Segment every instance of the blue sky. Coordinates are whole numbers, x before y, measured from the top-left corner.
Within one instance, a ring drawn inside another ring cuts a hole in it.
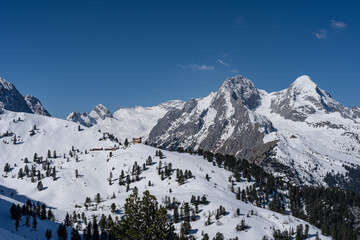
[[[64,118],[72,111],[89,111],[100,102],[113,111],[121,107],[131,107],[136,105],[151,106],[172,99],[187,100],[192,97],[202,97],[213,91],[228,77],[240,74],[252,80],[256,86],[269,92],[287,88],[299,75],[307,74],[323,89],[331,93],[334,98],[347,106],[360,106],[359,90],[360,86],[360,18],[358,1],[160,1],[32,1],[2,0],[0,4],[0,76],[14,83],[22,94],[30,94],[38,97],[53,116]]]

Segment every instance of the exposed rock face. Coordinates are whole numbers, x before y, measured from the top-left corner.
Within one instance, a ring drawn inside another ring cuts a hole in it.
[[[309,77],[304,75],[296,79],[296,81],[291,84],[288,89],[276,93],[277,96],[272,100],[271,104],[271,108],[272,112],[276,113],[282,116],[286,119],[290,119],[294,121],[305,121],[308,116],[317,112],[326,112],[324,113],[338,112],[344,117],[349,118],[351,117],[351,113],[348,108],[333,99],[330,94],[323,90],[318,87]]]
[[[253,157],[253,149],[263,144],[264,131],[272,131],[273,129],[270,121],[265,117],[257,115],[253,110],[261,104],[259,92],[255,87],[251,81],[241,76],[237,76],[228,79],[221,85],[216,93],[212,93],[206,97],[201,99],[191,99],[186,103],[182,109],[176,109],[168,112],[158,123],[149,134],[148,140],[150,144],[170,149],[175,149],[179,147],[187,148],[200,149],[230,154],[249,159]]]
[[[111,112],[103,105],[101,104],[99,104],[90,112],[89,116],[96,120],[98,119],[102,119],[103,120],[107,118],[112,118],[113,116]]]
[[[48,111],[44,108],[39,99],[30,95],[25,95],[25,97],[24,98],[28,106],[34,114],[47,116],[51,116]]]
[[[353,118],[360,118],[360,108],[358,107],[352,107],[351,110],[353,114]]]
[[[84,112],[85,113],[72,112],[66,119],[67,121],[71,121],[77,123],[78,123],[84,126],[89,127],[94,126],[92,125],[96,124],[96,120],[90,117],[88,113]]]
[[[34,113],[32,111],[27,104],[24,98],[15,87],[13,84],[0,77],[0,101],[2,104],[2,108],[8,110],[18,112]]]
[[[85,112],[83,113],[76,112],[72,112],[66,119],[66,120],[81,124],[82,125],[87,127],[91,127],[95,125],[96,125],[99,120],[104,120],[108,118],[113,118],[113,114],[103,105],[102,104],[98,104],[89,114]]]
[[[38,115],[51,116],[48,112],[42,105],[39,99],[29,95],[23,96],[20,93],[13,84],[0,77],[0,114],[3,109],[16,112],[20,112],[33,113]]]

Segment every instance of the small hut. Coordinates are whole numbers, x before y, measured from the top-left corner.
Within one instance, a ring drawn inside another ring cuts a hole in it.
[[[133,138],[132,141],[133,139],[133,144],[137,144],[142,142],[142,137],[138,138]]]

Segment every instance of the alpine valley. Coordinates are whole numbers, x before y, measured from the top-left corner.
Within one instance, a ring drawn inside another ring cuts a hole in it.
[[[52,117],[37,98],[28,95],[24,96],[9,82],[0,77],[0,159],[3,169],[0,179],[0,239],[284,239],[359,239],[360,233],[360,167],[360,107],[348,108],[335,100],[307,76],[298,77],[286,90],[270,93],[256,88],[250,80],[240,75],[226,79],[217,90],[202,98],[191,99],[187,102],[173,100],[150,107],[121,108],[113,113],[100,103],[89,113],[72,112],[65,120]],[[151,227],[154,232],[161,231],[155,221],[144,221],[151,212],[146,212],[128,225],[132,210],[139,199],[130,196],[143,197],[142,204],[149,195],[158,201],[157,211],[165,215],[166,233],[152,237],[134,232],[130,234],[124,226],[131,228],[135,225]]]

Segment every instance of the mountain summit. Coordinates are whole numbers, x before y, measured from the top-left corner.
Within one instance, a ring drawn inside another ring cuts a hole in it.
[[[90,116],[96,120],[98,119],[102,119],[103,120],[107,118],[112,118],[113,116],[111,112],[103,105],[102,104],[98,104],[90,113],[89,116]]]
[[[271,107],[272,111],[282,116],[286,119],[290,119],[294,121],[305,121],[310,114],[321,113],[325,113],[338,112],[344,117],[349,118],[351,115],[350,110],[343,105],[332,98],[330,94],[323,90],[318,87],[308,76],[305,75],[298,78],[290,85],[288,89],[279,92],[275,94],[276,96],[271,103]]]
[[[20,94],[20,93],[13,84],[0,77],[0,108],[16,112],[34,113],[34,114],[50,116],[50,115],[45,109],[37,98],[29,95],[24,96]]]
[[[270,121],[264,117],[259,115],[253,111],[261,104],[261,99],[259,91],[250,80],[239,75],[225,80],[215,93],[210,93],[207,97],[198,99],[191,99],[186,103],[182,109],[175,109],[167,113],[157,124],[152,130],[149,135],[149,139],[150,144],[170,149],[185,148],[200,149],[229,154],[248,159],[254,157],[252,149],[261,148],[264,144],[263,140],[264,132],[272,131],[272,126]]]

